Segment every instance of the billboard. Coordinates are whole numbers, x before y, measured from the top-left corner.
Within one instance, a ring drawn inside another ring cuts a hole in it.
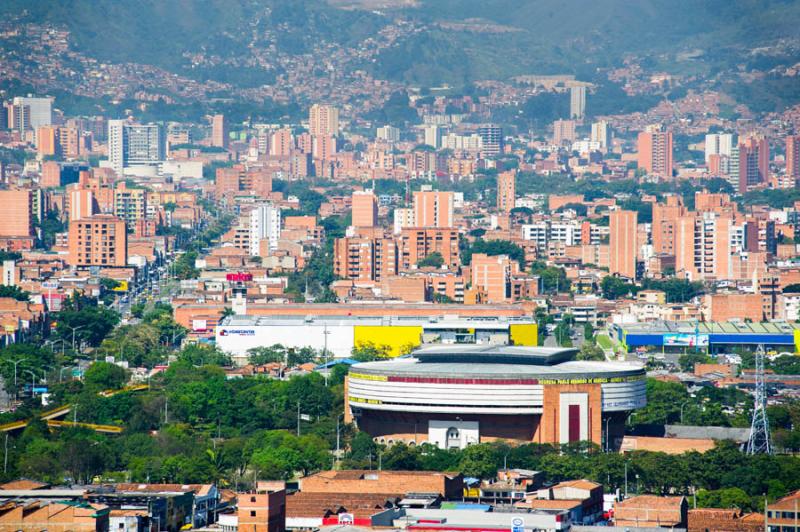
[[[674,333],[672,334],[664,334],[664,346],[695,347],[708,347],[709,343],[709,335],[705,334],[696,334]]]

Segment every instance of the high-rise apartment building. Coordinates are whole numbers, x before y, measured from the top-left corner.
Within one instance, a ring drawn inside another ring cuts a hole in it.
[[[355,191],[352,195],[352,225],[357,228],[369,228],[377,226],[378,210],[377,198],[372,191]]]
[[[482,154],[486,157],[496,156],[502,153],[504,149],[503,131],[501,127],[493,124],[478,127],[478,134],[481,139],[482,149],[481,147]]]
[[[112,215],[96,215],[91,217],[74,221],[69,224],[68,239],[68,245],[69,249],[68,262],[72,267],[88,267],[92,266],[109,267],[127,267],[127,229],[124,221]]]
[[[294,138],[291,129],[285,128],[277,130],[273,134],[270,143],[270,155],[275,156],[287,157],[290,156],[294,147]]]
[[[229,143],[229,137],[227,121],[223,114],[216,114],[212,116],[212,126],[211,145],[216,147],[227,148]]]
[[[797,187],[797,182],[800,181],[800,134],[786,137],[786,177],[795,179]]]
[[[256,206],[250,213],[250,249],[249,251],[251,256],[261,256],[262,245],[262,241],[266,241],[269,250],[273,251],[277,249],[280,236],[281,216],[280,209],[271,203],[265,203]]]
[[[751,136],[739,142],[738,149],[738,192],[743,194],[753,187],[767,182],[769,177],[769,147],[766,138],[762,136]]]
[[[336,239],[334,246],[334,275],[343,278],[358,281],[380,281],[387,277],[396,275],[398,271],[398,248],[396,240],[390,238],[374,237],[346,237]]]
[[[575,127],[575,120],[564,120],[560,119],[553,122],[553,144],[559,146],[567,142],[571,143],[576,140]]]
[[[159,164],[165,160],[165,137],[163,127],[157,124],[133,124],[127,126],[126,130],[128,135],[127,144],[127,149],[125,155],[125,166],[152,165]]]
[[[650,175],[655,175],[664,178],[671,178],[673,170],[673,139],[672,132],[663,130],[660,126],[651,126],[645,131],[639,133],[637,142],[638,150],[638,164],[639,168],[644,170]]]
[[[652,220],[651,227],[653,252],[657,254],[666,254],[670,255],[674,254],[676,222],[678,218],[687,214],[687,210],[684,206],[681,197],[677,195],[670,195],[666,197],[666,204],[653,203],[652,208]]]
[[[610,263],[609,272],[630,279],[636,279],[637,215],[636,211],[617,210],[610,213],[609,220],[609,254]]]
[[[34,208],[31,190],[21,189],[19,190],[0,190],[0,232],[0,237],[28,237],[34,235],[33,220]]]
[[[129,229],[133,229],[137,221],[145,220],[147,216],[147,190],[138,188],[128,188],[122,181],[114,191],[114,215],[118,218],[126,222]]]
[[[336,138],[334,136],[326,135],[320,135],[312,137],[312,148],[311,152],[314,159],[323,160],[328,160],[332,158],[332,156],[336,154],[337,150]]]
[[[22,133],[31,129],[30,120],[30,107],[26,105],[10,103],[4,105],[6,112],[8,128]]]
[[[422,228],[448,228],[453,227],[454,195],[452,191],[416,191],[413,195],[414,221],[414,226]]]
[[[68,158],[76,158],[91,150],[91,136],[88,134],[84,135],[77,128],[73,127],[61,126],[57,128],[57,144],[60,156]]]
[[[130,124],[123,120],[108,120],[108,155],[109,165],[117,174],[122,175],[125,168],[144,165],[148,166],[157,165],[164,161],[166,157],[166,137],[163,127],[157,124]]]
[[[487,303],[501,303],[510,301],[512,296],[511,291],[511,279],[514,272],[513,265],[514,261],[506,255],[493,256],[477,253],[472,255],[470,270],[472,288],[485,292]]]
[[[497,208],[500,213],[510,213],[515,205],[515,190],[516,170],[509,170],[498,174],[497,179]]]
[[[56,188],[61,186],[61,168],[58,162],[54,161],[44,161],[42,164],[42,168],[39,183],[40,188]]]
[[[442,132],[441,128],[437,125],[425,125],[423,129],[424,135],[424,144],[432,147],[438,150],[441,146]]]
[[[689,213],[676,221],[675,240],[675,265],[676,273],[694,280],[725,280],[734,278],[733,263],[733,251],[734,229],[732,216],[726,214],[722,215],[715,212],[704,212],[700,213]]]
[[[114,119],[108,121],[107,150],[107,154],[110,166],[117,174],[121,176],[123,172],[125,161],[125,149],[126,145],[125,138],[125,129],[127,122],[124,120]]]
[[[433,228],[414,227],[402,229],[399,244],[399,256],[398,261],[400,270],[407,270],[413,268],[422,259],[435,252],[441,253],[445,264],[448,268],[456,268],[459,262],[458,237],[458,230],[453,228]]]
[[[37,153],[41,156],[55,156],[60,154],[59,140],[59,136],[57,132],[58,128],[56,126],[42,126],[37,129],[36,140]]]
[[[339,113],[336,107],[328,105],[315,104],[311,106],[309,113],[309,132],[315,136],[319,135],[334,136],[338,134],[339,126]]]
[[[590,141],[599,143],[601,151],[605,151],[609,148],[612,139],[610,126],[607,121],[600,121],[592,124]]]
[[[377,132],[376,136],[378,140],[381,140],[389,142],[398,142],[400,139],[400,129],[389,125],[377,128]]]
[[[414,209],[412,208],[395,208],[393,215],[393,234],[400,234],[403,228],[413,227],[415,222]]]
[[[29,96],[27,97],[17,97],[13,98],[12,105],[16,108],[20,109],[20,114],[24,117],[26,113],[28,117],[26,129],[38,130],[39,127],[51,125],[53,121],[52,105],[53,99],[49,97],[35,97]]]
[[[707,134],[705,137],[705,160],[708,165],[711,155],[717,155],[730,157],[733,146],[733,135],[728,133],[729,134]]]
[[[92,217],[100,212],[99,207],[95,198],[92,190],[80,188],[70,190],[67,197],[68,203],[67,207],[69,214],[69,223]]]
[[[584,118],[586,102],[586,86],[575,86],[570,88],[570,118],[574,118],[580,120]]]

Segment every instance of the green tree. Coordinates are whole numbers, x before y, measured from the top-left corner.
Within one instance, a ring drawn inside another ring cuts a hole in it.
[[[256,365],[261,365],[278,362],[280,363],[284,363],[286,358],[286,348],[280,344],[276,344],[269,347],[263,346],[255,347],[248,350],[249,360],[250,363]]]
[[[195,267],[195,262],[198,257],[197,251],[187,251],[179,256],[173,265],[174,276],[180,280],[194,279],[199,275],[199,271]]]
[[[718,490],[708,490],[702,489],[697,491],[697,502],[699,507],[720,508],[737,508],[747,512],[753,510],[751,497],[741,489],[736,487],[732,487]]]
[[[690,399],[688,393],[682,384],[674,382],[666,382],[653,379],[647,379],[646,387],[647,403],[645,408],[633,411],[629,422],[637,424],[666,424],[679,422],[681,406]]]
[[[98,346],[108,334],[112,331],[119,321],[119,314],[109,308],[99,306],[96,298],[76,294],[65,301],[61,311],[55,314],[56,332],[58,336],[68,342],[72,342],[73,334],[73,328],[76,341],[85,342],[92,346]]]
[[[16,286],[0,285],[0,298],[12,298],[18,301],[28,301],[30,294]]]
[[[593,341],[594,337],[594,329],[592,325],[588,320],[584,325],[584,340],[589,341]]]
[[[679,356],[678,364],[683,372],[693,372],[696,364],[700,363],[701,364],[714,362],[706,353],[696,352],[692,353],[688,352]]]
[[[603,351],[600,347],[595,344],[591,342],[584,342],[581,347],[576,358],[577,360],[600,361],[605,360],[605,356]]]
[[[531,266],[531,274],[540,277],[543,291],[548,293],[565,292],[569,291],[571,284],[566,275],[566,270],[562,268],[553,266],[547,266],[547,264],[541,261],[534,261]]]
[[[601,282],[601,288],[603,295],[606,299],[615,300],[629,295],[634,293],[638,290],[635,285],[627,283],[620,278],[610,275],[606,275]]]
[[[462,264],[467,265],[471,264],[472,255],[476,253],[480,253],[492,256],[507,255],[510,259],[515,260],[519,263],[521,268],[524,268],[525,262],[525,254],[523,249],[510,241],[502,240],[489,240],[477,239],[469,246],[462,250],[461,254]]]
[[[96,361],[89,366],[84,374],[84,382],[86,389],[94,391],[100,391],[110,389],[119,389],[127,382],[128,378],[126,370],[118,365],[102,361]]]
[[[472,445],[463,450],[459,464],[459,469],[464,475],[484,479],[492,479],[496,477],[498,466],[498,459],[491,446],[483,444]]]
[[[187,345],[179,352],[178,359],[198,366],[206,365],[227,366],[231,365],[230,357],[223,352],[217,347],[212,345],[195,343]]]
[[[368,342],[363,342],[353,346],[351,353],[352,358],[361,362],[365,362],[388,359],[390,356],[391,348],[387,345],[378,345]]]
[[[444,264],[444,259],[440,252],[433,252],[422,259],[418,261],[417,266],[421,268],[426,267],[441,268]]]

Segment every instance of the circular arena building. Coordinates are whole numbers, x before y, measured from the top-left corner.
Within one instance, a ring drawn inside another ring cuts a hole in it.
[[[588,440],[610,449],[622,436],[626,417],[632,410],[646,406],[645,371],[642,366],[615,362],[575,361],[576,349],[500,346],[460,345],[438,345],[419,348],[409,357],[355,364],[351,367],[346,383],[346,419],[355,423],[379,442],[389,444],[402,442],[412,445],[428,442],[443,448],[462,448],[471,444],[499,439],[557,444]]]

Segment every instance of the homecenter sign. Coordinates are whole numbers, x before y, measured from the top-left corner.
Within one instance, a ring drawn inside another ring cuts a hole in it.
[[[228,336],[232,335],[243,336],[255,336],[255,329],[234,329],[224,328],[219,331],[220,336]]]

